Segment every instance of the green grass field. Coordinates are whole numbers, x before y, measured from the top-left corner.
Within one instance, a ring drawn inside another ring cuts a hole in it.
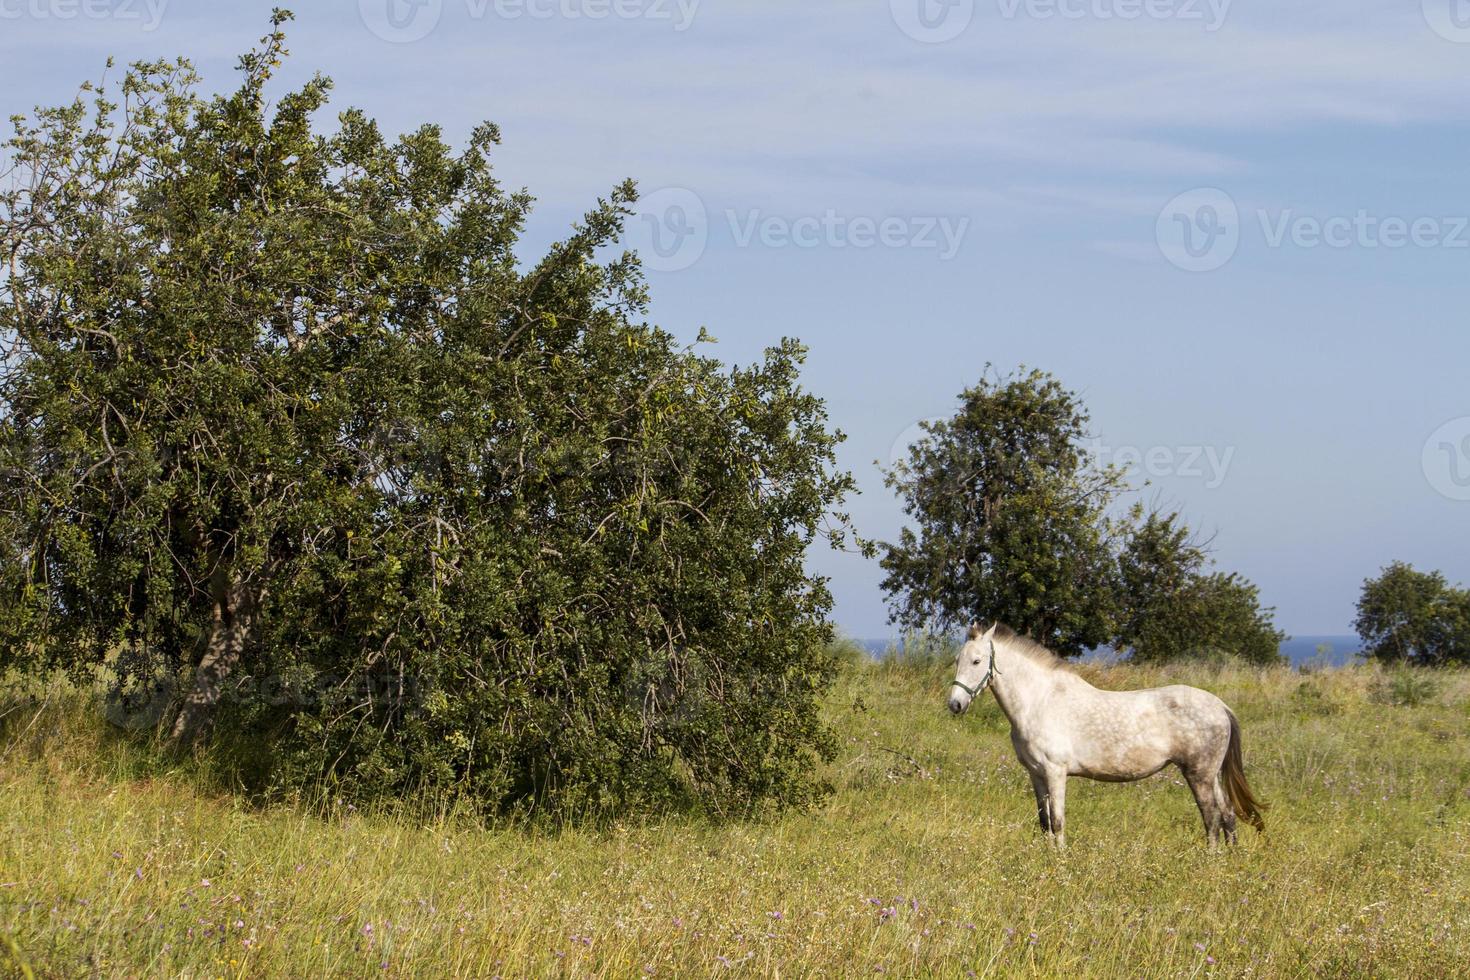
[[[1012,756],[1005,722],[991,698],[960,720],[942,710],[948,666],[853,666],[833,690],[828,710],[844,746],[828,775],[837,790],[823,809],[761,822],[718,825],[682,819],[555,834],[359,813],[250,808],[183,771],[160,770],[73,697],[45,709],[9,705],[0,754],[0,976],[729,976],[992,975],[1453,977],[1470,967],[1470,674],[1439,674],[1425,701],[1410,707],[1375,667],[1304,675],[1285,669],[1082,667],[1099,686],[1133,687],[1183,681],[1215,691],[1236,709],[1244,727],[1247,776],[1271,805],[1266,838],[1243,828],[1240,847],[1208,852],[1189,793],[1171,771],[1133,785],[1070,784],[1067,853],[1053,852],[1036,831],[1029,785]]]

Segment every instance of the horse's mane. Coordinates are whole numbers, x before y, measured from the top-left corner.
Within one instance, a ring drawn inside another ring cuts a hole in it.
[[[1004,641],[1009,648],[1020,653],[1039,665],[1051,668],[1066,668],[1066,662],[1061,658],[1043,645],[1022,634],[1018,633],[1003,623],[997,622],[995,626],[995,638]]]

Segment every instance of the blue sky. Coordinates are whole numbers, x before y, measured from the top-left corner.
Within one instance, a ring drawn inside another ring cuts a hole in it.
[[[945,414],[986,365],[1044,367],[1085,395],[1101,453],[1136,466],[1142,497],[1175,505],[1213,539],[1219,564],[1252,577],[1286,629],[1297,634],[1348,632],[1360,581],[1396,558],[1470,581],[1470,180],[1470,4],[1459,0],[784,0],[323,0],[297,4],[288,80],[319,68],[337,81],[336,105],[360,105],[392,132],[436,120],[457,141],[483,118],[502,125],[501,179],[539,197],[526,248],[531,255],[623,177],[638,178],[649,203],[629,239],[650,255],[654,320],[684,338],[708,326],[724,360],[746,362],[783,335],[811,345],[807,385],[828,399],[833,421],[849,435],[843,458],[866,491],[851,508],[865,535],[891,537],[902,517],[873,464],[890,459],[918,420]],[[0,0],[0,70],[7,114],[64,100],[105,61],[189,54],[213,90],[231,87],[233,59],[266,29],[270,3],[181,0]],[[815,554],[812,565],[832,578],[839,624],[859,637],[887,635],[877,566],[849,555]]]

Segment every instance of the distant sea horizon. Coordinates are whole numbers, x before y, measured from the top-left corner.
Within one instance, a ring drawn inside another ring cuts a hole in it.
[[[1280,651],[1293,668],[1314,662],[1319,658],[1328,666],[1337,667],[1351,664],[1357,659],[1362,647],[1361,639],[1354,635],[1309,635],[1293,636],[1281,644]],[[897,637],[882,639],[861,639],[856,641],[873,656],[880,659],[890,650],[901,646],[901,639]],[[1116,656],[1112,648],[1102,647],[1085,654],[1081,659],[1086,660],[1110,659]]]

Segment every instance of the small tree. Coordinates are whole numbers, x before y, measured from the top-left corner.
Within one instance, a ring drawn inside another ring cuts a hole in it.
[[[1356,608],[1355,630],[1363,641],[1366,654],[1381,660],[1434,665],[1449,663],[1470,663],[1470,590],[1450,586],[1440,571],[1420,572],[1404,562],[1394,562],[1383,569],[1378,578],[1366,580]]]
[[[456,155],[431,125],[390,142],[362,112],[346,111],[334,133],[313,132],[331,86],[321,77],[271,103],[265,87],[285,54],[281,12],[261,48],[242,58],[239,91],[206,100],[186,62],[135,65],[116,100],[90,87],[72,104],[17,122],[10,189],[0,193],[0,233],[10,274],[0,283],[0,333],[12,342],[0,384],[0,559],[4,560],[0,663],[87,671],[123,651],[122,669],[177,674],[185,693],[170,730],[181,747],[204,743],[221,718],[252,740],[262,783],[290,787],[330,780],[338,792],[401,797],[438,787],[472,795],[490,809],[610,810],[681,801],[714,810],[809,801],[815,761],[831,749],[817,703],[829,675],[826,583],[804,571],[805,552],[852,482],[833,467],[836,442],[821,402],[798,386],[802,348],[787,340],[751,368],[728,369],[642,321],[647,301],[635,256],[612,253],[636,192],[625,184],[529,269],[514,254],[531,198],[501,189],[490,168],[498,131],[485,124]]]
[[[1193,539],[1177,514],[1133,512],[1134,525],[1119,556],[1120,598],[1119,628],[1113,646],[1140,661],[1164,661],[1216,653],[1235,655],[1252,662],[1269,664],[1281,661],[1280,645],[1287,637],[1273,626],[1273,609],[1260,607],[1258,588],[1238,575],[1206,572],[1210,562],[1206,549]]]
[[[1275,662],[1283,635],[1272,626],[1272,610],[1260,608],[1257,588],[1237,576],[1209,572],[1209,557],[1175,514],[1146,513],[1138,506],[1122,519],[1109,518],[1110,510],[1127,488],[1119,470],[1094,466],[1084,449],[1088,417],[1077,396],[1045,372],[1034,371],[983,380],[963,393],[959,412],[952,419],[923,425],[925,435],[887,476],[915,526],[902,529],[898,543],[880,545],[893,619],[909,628],[951,629],[976,619],[999,619],[1067,656],[1108,642],[1140,659],[1162,660],[1224,650],[1257,662]]]
[[[898,492],[916,528],[903,528],[898,543],[880,545],[893,620],[907,627],[951,629],[979,618],[997,618],[1066,655],[1108,642],[1116,598],[1107,507],[1124,487],[1117,471],[1092,467],[1082,447],[1088,417],[1076,396],[1043,371],[988,378],[962,393],[960,409],[952,419],[923,425],[925,435],[887,475],[887,484]]]

